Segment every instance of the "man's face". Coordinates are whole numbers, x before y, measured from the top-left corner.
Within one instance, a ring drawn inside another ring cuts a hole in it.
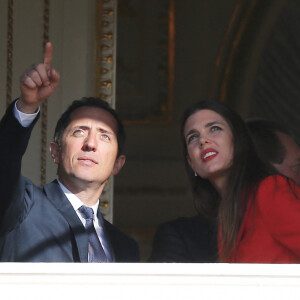
[[[102,186],[111,174],[117,174],[122,167],[125,161],[125,157],[121,156],[117,159],[118,147],[118,143],[116,134],[117,130],[117,123],[113,116],[108,112],[100,108],[92,107],[82,107],[74,111],[71,115],[71,121],[65,130],[62,137],[61,146],[58,146],[55,142],[51,143],[50,151],[54,162],[59,165],[58,170],[58,176],[62,183],[68,188],[72,190],[72,186],[80,186],[86,183]]]
[[[273,164],[276,169],[281,173],[286,176],[292,179],[296,182],[296,184],[300,186],[300,149],[299,147],[292,138],[285,134],[280,132],[277,132],[278,138],[279,136],[280,141],[285,148],[286,150],[286,154],[282,163],[280,164]]]

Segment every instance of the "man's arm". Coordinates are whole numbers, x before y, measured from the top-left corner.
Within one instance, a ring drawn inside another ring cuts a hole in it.
[[[3,215],[9,206],[12,206],[12,202],[14,202],[14,217],[10,212],[10,218],[14,219],[20,214],[20,210],[15,208],[22,202],[22,196],[24,193],[24,185],[22,184],[21,171],[21,164],[22,158],[26,150],[32,129],[38,118],[38,117],[35,118],[29,127],[23,127],[18,120],[14,117],[15,102],[8,107],[6,112],[0,123],[0,196],[0,222],[3,222]]]
[[[23,127],[19,120],[14,116],[15,104],[16,102],[17,108],[22,113],[30,114],[36,112],[40,104],[53,94],[58,84],[59,76],[57,72],[50,67],[52,56],[52,47],[51,43],[47,43],[45,47],[44,61],[40,64],[35,65],[23,73],[20,81],[21,95],[18,101],[11,104],[8,108],[0,123],[0,191],[1,195],[0,200],[0,218],[12,202],[15,201],[14,206],[18,207],[18,203],[22,203],[22,196],[24,192],[24,188],[21,182],[21,163],[22,157],[25,153],[32,129],[37,119],[36,117],[27,128]]]

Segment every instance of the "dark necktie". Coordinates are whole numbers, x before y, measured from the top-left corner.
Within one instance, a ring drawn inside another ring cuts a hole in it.
[[[92,253],[89,250],[89,262],[106,262],[108,261],[103,248],[100,242],[93,224],[93,217],[94,213],[92,208],[85,206],[80,206],[79,210],[82,216],[86,221],[86,223],[85,227],[88,234],[88,239],[90,247],[91,247]]]

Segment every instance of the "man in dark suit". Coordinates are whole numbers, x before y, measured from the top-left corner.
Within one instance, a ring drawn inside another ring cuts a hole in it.
[[[152,262],[168,262],[191,263],[208,263],[217,262],[218,258],[217,233],[217,227],[215,222],[207,219],[200,215],[190,218],[179,218],[160,225],[157,230],[154,238],[152,252],[149,261]]]
[[[95,98],[85,98],[75,101],[71,105],[61,117],[56,126],[54,140],[49,147],[53,160],[58,166],[57,174],[59,179],[41,187],[37,187],[28,179],[21,176],[21,163],[22,157],[26,150],[32,129],[38,118],[40,105],[53,94],[58,85],[60,75],[51,67],[52,53],[52,45],[47,43],[45,49],[44,62],[34,66],[25,72],[21,78],[21,95],[19,99],[10,105],[0,124],[0,138],[1,142],[0,157],[1,178],[0,183],[1,200],[0,205],[0,261],[39,262],[123,262],[138,261],[138,248],[136,242],[122,233],[104,219],[98,209],[99,199],[107,180],[111,174],[116,175],[125,163],[125,157],[122,153],[124,138],[124,129],[116,113],[105,101]]]
[[[260,159],[270,164],[283,175],[293,180],[296,184],[300,186],[300,147],[293,138],[293,136],[286,126],[280,122],[264,119],[256,119],[247,121],[247,125],[249,129],[258,155]]]

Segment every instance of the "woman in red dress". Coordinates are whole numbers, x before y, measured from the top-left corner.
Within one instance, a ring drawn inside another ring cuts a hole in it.
[[[221,102],[209,101],[201,101],[189,107],[184,113],[181,130],[187,170],[192,186],[196,207],[200,213],[217,219],[219,230],[219,257],[221,262],[256,263],[300,263],[300,188],[291,180],[281,175],[271,166],[260,160],[256,153],[245,123],[237,114]]]

